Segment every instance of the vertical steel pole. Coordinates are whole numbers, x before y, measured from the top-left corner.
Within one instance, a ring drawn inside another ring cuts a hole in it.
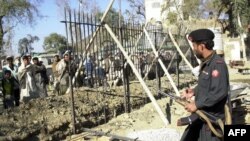
[[[75,124],[75,113],[74,100],[73,89],[72,84],[71,73],[69,76],[69,85],[70,89],[71,103],[71,108],[72,124],[72,128],[74,129],[72,129],[74,134],[76,133]],[[67,49],[69,49],[68,40],[68,33],[67,20],[67,16],[66,7],[65,10],[65,22],[66,20],[65,25],[66,29],[67,43]],[[71,11],[69,11],[69,17],[70,29],[72,45],[73,45],[72,31],[71,26]],[[69,69],[68,71],[70,72],[71,67],[70,63],[71,65],[71,60],[69,59],[70,60],[69,62],[69,66],[68,70]]]
[[[76,19],[76,14],[75,9],[73,14],[75,15],[73,15],[74,19],[74,23],[73,21],[74,25],[73,24],[75,31],[75,45],[73,44],[74,45],[73,52],[73,58],[71,58],[75,60],[76,58],[75,57],[78,51],[78,36],[77,25],[78,27]]]
[[[125,113],[128,113],[129,112],[128,108],[128,104],[126,103],[128,103],[127,98],[127,81],[126,77],[127,73],[126,70],[127,66],[125,64],[126,61],[125,60],[123,54],[122,57],[122,68],[123,76],[123,80],[124,86],[123,84],[124,90],[124,105]],[[123,33],[126,29],[122,29],[120,24],[120,20],[119,22],[119,40],[121,43],[122,45],[123,43],[122,35]]]
[[[79,39],[80,43],[80,53],[81,51],[80,55],[81,53],[80,57],[83,53],[83,45],[82,40],[83,42],[82,35],[82,24],[81,15],[81,11],[79,11],[78,16],[79,29],[79,33],[80,37],[79,36],[80,40]],[[81,59],[83,59],[82,57]],[[80,8],[79,7],[79,9],[80,9]]]
[[[95,48],[97,39],[95,39],[97,38],[93,39],[92,50],[92,58],[93,56],[92,61],[93,61],[92,64],[93,64],[92,68],[93,66],[92,71],[91,80],[93,87],[98,85],[97,84],[95,77],[94,79],[94,76],[96,76],[95,66],[96,68],[94,60],[95,62],[96,59],[96,53]],[[95,28],[94,21],[93,16],[94,15],[90,14],[90,18],[91,28],[91,36],[94,32],[94,26]],[[90,51],[91,53],[91,50]]]
[[[179,54],[177,50],[176,53],[176,66],[177,80],[177,88],[179,88]]]
[[[125,65],[125,69],[124,67],[125,73],[124,72],[125,78],[126,82],[125,80],[126,84],[125,82],[126,87],[125,96],[126,94],[126,99],[127,109],[127,113],[130,113],[131,112],[130,105],[130,92],[129,77],[129,67],[130,69],[129,65]],[[127,61],[124,61],[124,65],[125,63]],[[125,59],[124,55],[123,56]]]
[[[158,92],[161,88],[160,78],[161,76],[160,75],[160,71],[159,62],[156,62],[156,73],[157,87]],[[160,54],[158,49],[157,40],[157,32],[159,31],[156,31],[156,27],[154,32],[155,38],[155,48],[158,52],[158,54]],[[158,97],[161,97],[160,93],[159,95],[158,93]],[[161,55],[157,56],[160,57],[160,56]]]

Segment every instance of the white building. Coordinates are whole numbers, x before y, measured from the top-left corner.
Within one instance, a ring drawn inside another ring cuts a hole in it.
[[[169,0],[144,0],[145,4],[145,8],[146,22],[151,21],[149,20],[154,19],[156,21],[162,21],[162,19],[167,19],[168,12],[176,12],[180,17],[178,18],[183,18],[181,8],[183,4],[183,0],[172,0],[168,3],[166,2]],[[168,6],[168,5],[165,4],[170,4],[168,10],[164,11],[162,11],[162,6]]]
[[[145,3],[145,8],[146,22],[151,21],[149,20],[154,19],[156,21],[161,21],[161,7],[163,0],[146,0],[144,1]]]

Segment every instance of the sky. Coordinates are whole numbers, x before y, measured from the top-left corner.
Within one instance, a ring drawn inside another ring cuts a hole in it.
[[[18,25],[15,30],[14,43],[12,47],[12,52],[13,50],[16,55],[18,51],[18,41],[22,38],[27,36],[27,34],[31,34],[33,36],[37,36],[41,39],[37,42],[36,42],[32,45],[34,48],[34,52],[42,52],[44,51],[42,47],[43,43],[45,37],[54,32],[65,36],[66,38],[66,34],[65,25],[59,21],[65,20],[62,14],[64,12],[61,12],[56,4],[55,0],[44,0],[44,1],[39,8],[40,11],[43,16],[45,16],[44,18],[37,20],[37,24],[32,27],[28,25]],[[110,0],[96,0],[100,7],[102,11],[106,11],[105,10],[110,2]],[[125,10],[128,6],[126,0],[122,0],[122,10]],[[78,8],[79,5],[78,0],[71,0],[73,2],[71,5]],[[113,5],[114,8],[118,8],[118,1],[120,0],[115,0],[115,2]]]

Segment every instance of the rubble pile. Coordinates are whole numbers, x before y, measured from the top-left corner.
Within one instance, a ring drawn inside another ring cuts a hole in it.
[[[250,124],[250,85],[246,83],[241,83],[243,84],[237,83],[239,84],[233,84],[231,87],[231,96],[232,112],[233,124]]]

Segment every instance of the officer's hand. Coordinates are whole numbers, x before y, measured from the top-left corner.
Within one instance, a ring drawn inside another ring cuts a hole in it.
[[[192,89],[190,88],[186,89],[181,95],[181,98],[188,100],[190,100],[194,95],[194,93]]]
[[[192,102],[186,104],[185,107],[185,108],[187,111],[192,113],[196,111],[197,109],[196,105],[194,101],[190,101]]]

